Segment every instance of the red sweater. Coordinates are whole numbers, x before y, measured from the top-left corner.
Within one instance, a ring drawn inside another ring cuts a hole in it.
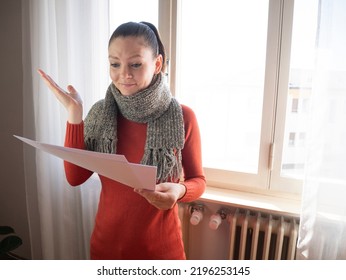
[[[185,256],[181,233],[181,228],[177,205],[171,210],[160,210],[151,205],[142,197],[134,192],[132,188],[100,175],[102,187],[95,224],[91,239],[90,250],[91,259],[185,259]],[[182,182],[186,187],[186,193],[179,201],[188,202],[198,199],[205,190],[205,179],[201,162],[201,145],[199,129],[194,112],[186,106],[182,105],[185,129],[185,143],[182,152],[182,161],[184,173],[184,182]],[[118,120],[118,134],[117,153],[125,155],[128,161],[134,163],[139,163],[143,155],[146,137],[147,125],[130,121],[119,115]],[[84,123],[76,125],[67,123],[65,146],[84,149]],[[73,186],[79,185],[86,181],[92,174],[92,172],[65,161],[65,171],[68,182]]]

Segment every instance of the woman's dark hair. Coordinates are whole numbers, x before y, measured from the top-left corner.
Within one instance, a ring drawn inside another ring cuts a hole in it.
[[[142,22],[138,23],[134,22],[129,22],[122,24],[116,29],[111,36],[109,40],[109,45],[115,39],[119,37],[126,37],[130,36],[137,37],[142,37],[148,45],[152,50],[154,55],[158,55],[158,54],[162,55],[163,60],[162,63],[162,67],[161,72],[165,72],[166,61],[165,50],[158,31],[156,27],[152,24],[148,22]]]

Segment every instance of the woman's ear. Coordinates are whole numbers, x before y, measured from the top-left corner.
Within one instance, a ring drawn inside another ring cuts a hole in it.
[[[159,74],[161,71],[163,64],[163,58],[161,54],[160,54],[156,57],[155,66],[155,74]]]

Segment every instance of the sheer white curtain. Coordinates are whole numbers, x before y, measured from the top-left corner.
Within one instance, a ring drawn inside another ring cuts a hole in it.
[[[316,68],[313,86],[311,117],[309,136],[309,150],[307,158],[307,172],[304,186],[297,259],[346,259],[346,51],[346,2],[342,0],[319,0],[319,26],[316,44]]]
[[[37,140],[53,144],[63,145],[66,123],[66,112],[40,78],[36,71],[41,68],[53,77],[61,87],[65,88],[70,83],[81,93],[84,103],[84,114],[94,102],[104,96],[109,80],[107,61],[107,48],[109,35],[108,12],[108,0],[23,0],[23,51],[24,83],[23,87],[25,116],[24,123],[24,132],[26,137],[33,137]],[[99,195],[99,183],[97,179],[92,179],[83,186],[74,188],[70,187],[66,181],[64,173],[62,160],[36,150],[35,158],[30,158],[30,151],[25,154],[29,222],[31,233],[32,244],[37,244],[36,248],[41,248],[33,252],[33,258],[54,259],[85,259],[89,257],[89,239],[92,228]],[[31,168],[34,160],[37,168]]]

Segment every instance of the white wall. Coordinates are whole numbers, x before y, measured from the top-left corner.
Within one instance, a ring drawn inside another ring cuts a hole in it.
[[[13,138],[12,134],[23,135],[23,105],[22,82],[23,77],[22,60],[22,33],[21,0],[0,0],[0,59],[1,63],[0,72],[0,94],[1,98],[0,121],[0,137],[1,141],[0,148],[0,225],[5,225],[12,226],[23,240],[23,245],[14,252],[26,258],[31,258],[31,250],[27,217],[24,174],[23,155],[23,145]]]

